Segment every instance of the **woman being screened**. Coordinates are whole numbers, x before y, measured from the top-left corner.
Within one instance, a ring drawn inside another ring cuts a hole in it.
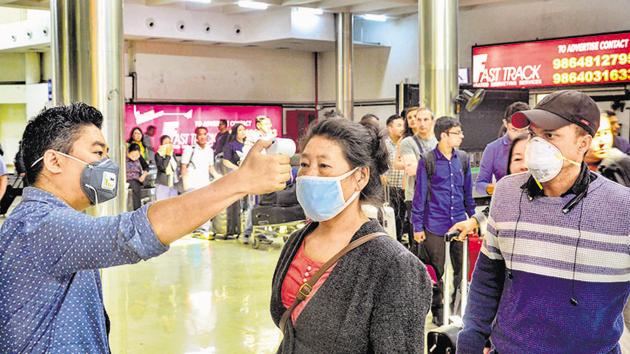
[[[425,267],[415,256],[394,239],[381,235],[359,246],[343,256],[315,283],[307,298],[295,307],[282,330],[284,337],[278,353],[422,353],[425,318],[431,302],[431,286]],[[279,326],[284,313],[294,302],[299,289],[330,259],[351,242],[371,234],[385,232],[377,221],[368,219],[361,209],[361,203],[378,202],[383,190],[379,178],[387,169],[387,151],[382,137],[374,127],[361,125],[342,118],[329,118],[313,126],[303,141],[300,168],[297,180],[297,197],[306,215],[312,222],[289,238],[282,251],[273,278],[271,304],[271,312],[274,322]]]

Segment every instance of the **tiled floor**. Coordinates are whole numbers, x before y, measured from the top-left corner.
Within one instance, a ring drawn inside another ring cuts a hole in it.
[[[278,247],[261,250],[255,250],[236,241],[205,241],[193,239],[185,239],[175,243],[166,254],[144,263],[103,270],[104,295],[106,306],[112,321],[112,329],[110,340],[113,353],[273,353],[277,348],[281,335],[272,321],[269,314],[271,279],[279,253]]]

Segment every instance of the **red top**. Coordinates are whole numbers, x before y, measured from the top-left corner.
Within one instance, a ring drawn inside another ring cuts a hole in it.
[[[288,308],[294,303],[296,296],[301,285],[307,282],[321,267],[325,263],[316,262],[310,259],[305,255],[304,248],[304,243],[303,241],[291,264],[283,281],[281,292],[281,297],[283,305]],[[309,296],[296,307],[292,313],[291,319],[294,324],[298,317],[305,307],[321,286],[325,282],[336,265],[336,263],[325,272],[315,284]]]

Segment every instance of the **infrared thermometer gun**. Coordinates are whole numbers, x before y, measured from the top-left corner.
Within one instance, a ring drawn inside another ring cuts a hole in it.
[[[284,155],[290,157],[294,155],[296,151],[296,147],[295,143],[292,139],[282,138],[276,138],[272,140],[272,145],[266,149],[266,153],[272,155]]]

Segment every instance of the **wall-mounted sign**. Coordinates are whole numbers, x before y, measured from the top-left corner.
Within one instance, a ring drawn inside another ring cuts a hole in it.
[[[238,123],[243,124],[247,130],[255,130],[255,118],[260,115],[264,115],[270,118],[273,127],[277,132],[278,137],[282,135],[282,107],[278,106],[227,106],[140,104],[125,104],[125,141],[130,137],[131,130],[135,127],[140,127],[144,133],[149,125],[156,126],[156,133],[152,140],[153,146],[159,146],[159,140],[162,135],[171,136],[176,152],[180,153],[182,148],[187,145],[193,145],[195,141],[195,128],[201,126],[208,127],[209,141],[211,145],[218,130],[219,121],[226,118],[229,128]]]
[[[494,45],[474,46],[472,50],[473,62],[473,86],[479,88],[526,88],[612,84],[630,82],[630,32],[575,37]]]

